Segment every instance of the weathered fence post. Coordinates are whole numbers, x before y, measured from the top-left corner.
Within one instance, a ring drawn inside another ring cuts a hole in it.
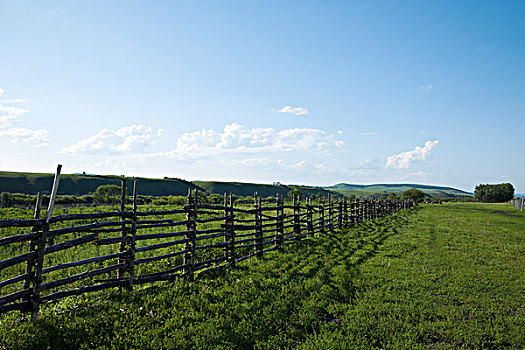
[[[348,226],[348,222],[347,201],[346,197],[343,197],[342,200],[342,216],[343,214],[342,221],[342,225],[343,227],[347,227]]]
[[[47,238],[47,234],[49,230],[49,224],[47,219],[40,232],[36,242],[36,254],[35,269],[33,279],[33,284],[31,296],[31,303],[30,307],[31,311],[31,322],[36,323],[38,318],[40,302],[40,286],[42,282],[42,274],[46,242]]]
[[[328,195],[328,231],[332,231],[333,229],[333,212],[332,199],[333,199],[331,195]]]
[[[31,311],[31,320],[34,324],[37,322],[41,300],[40,295],[40,286],[42,282],[42,275],[47,237],[49,229],[50,221],[52,217],[54,206],[54,204],[58,190],[61,170],[62,165],[58,164],[56,174],[54,180],[50,198],[45,222],[36,241],[36,254],[33,284],[31,296],[31,303],[30,307]]]
[[[356,197],[352,205],[353,207],[353,220],[352,220],[354,224],[358,224],[359,222],[359,201]]]
[[[338,216],[337,221],[338,229],[342,229],[343,225],[343,203],[341,199],[339,199],[338,202]]]
[[[132,212],[132,221],[130,233],[131,233],[129,245],[129,253],[127,262],[128,264],[127,273],[128,271],[128,287],[127,285],[128,290],[133,290],[134,272],[134,265],[136,248],[136,244],[135,239],[136,239],[137,223],[137,210],[138,182],[137,180],[134,180],[133,185],[133,192],[132,203],[133,207]]]
[[[300,215],[300,197],[295,195],[293,195],[293,229],[294,235],[296,240],[301,240],[301,236]]]
[[[126,184],[126,179],[122,177],[121,182],[121,195],[120,208],[121,230],[121,237],[122,239],[126,238],[127,234],[127,228],[125,223],[126,219],[125,211],[126,197],[127,193]],[[126,243],[123,239],[119,244],[119,252],[122,253],[126,251]],[[117,272],[117,279],[123,279],[124,277],[125,268],[119,268]],[[118,264],[126,263],[127,259],[122,257],[118,259]]]
[[[235,265],[235,242],[234,219],[234,214],[232,197],[230,192],[229,201],[228,205],[228,197],[225,191],[224,196],[224,215],[225,219],[224,221],[225,241],[227,244],[225,247],[225,255],[227,263],[232,267]]]
[[[348,205],[347,210],[348,210],[347,215],[347,221],[349,226],[351,226],[353,223],[353,200],[349,200],[351,201],[346,205]]]
[[[306,203],[307,211],[307,236],[312,236],[314,231],[313,226],[313,213],[311,199],[312,198],[308,198]]]
[[[186,241],[185,246],[186,253],[184,255],[184,274],[189,281],[193,281],[194,277],[195,254],[196,242],[196,234],[197,206],[198,190],[195,189],[195,197],[193,197],[191,193],[191,188],[188,191],[187,203],[185,207],[186,211],[186,230],[185,237]]]
[[[324,234],[325,230],[324,210],[324,195],[321,200],[320,198],[319,201],[319,224],[319,229],[321,234]]]
[[[256,257],[262,259],[263,257],[263,239],[261,211],[261,203],[257,193],[257,191],[254,195],[254,208],[255,230],[255,243],[256,243],[255,247]]]
[[[276,212],[276,231],[277,237],[276,246],[281,248],[284,242],[284,202],[283,197],[278,194],[276,196],[276,206],[277,204]]]
[[[29,289],[35,280],[35,272],[34,270],[37,259],[37,253],[34,251],[38,243],[38,236],[30,241],[29,246],[28,253],[34,252],[34,255],[27,262],[25,273],[26,275],[23,288],[24,290]],[[36,200],[34,214],[33,219],[40,219],[41,213],[41,208],[43,196],[41,192],[38,192]],[[30,295],[25,298],[27,305],[27,311],[32,311],[31,302],[32,296]],[[41,225],[36,225],[32,228],[32,232],[38,232]]]

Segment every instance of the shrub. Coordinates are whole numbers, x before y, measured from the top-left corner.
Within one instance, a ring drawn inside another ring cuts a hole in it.
[[[487,202],[491,203],[506,202],[511,200],[514,196],[514,187],[509,183],[505,183],[501,184],[481,184],[475,187],[475,199],[480,202]]]
[[[413,200],[415,204],[416,203],[419,203],[423,201],[425,196],[424,192],[418,189],[414,188],[412,188],[402,193],[401,198],[403,200]]]

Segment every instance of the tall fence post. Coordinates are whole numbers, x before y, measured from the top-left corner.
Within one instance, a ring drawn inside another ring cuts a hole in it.
[[[23,288],[24,290],[29,289],[31,285],[35,283],[35,270],[34,270],[37,259],[37,254],[35,250],[38,243],[38,236],[30,241],[28,253],[35,252],[32,258],[28,259],[26,267],[25,274],[26,275]],[[36,200],[34,214],[33,219],[40,219],[41,213],[41,208],[43,196],[41,192],[38,192]],[[32,296],[30,295],[25,298],[27,305],[27,311],[32,311],[31,302]],[[32,228],[32,232],[38,232],[41,225],[36,225]]]
[[[276,236],[277,234],[276,241],[276,246],[280,248],[283,244],[284,226],[284,210],[283,206],[284,206],[282,195],[281,198],[278,193],[276,196]]]
[[[343,225],[343,204],[342,199],[339,199],[338,202],[338,217],[337,219],[338,229],[342,229]]]
[[[261,203],[257,193],[254,193],[254,208],[255,230],[255,243],[256,243],[255,247],[256,257],[262,260],[263,256],[263,235],[262,228],[261,207]]]
[[[351,200],[349,204],[349,224],[351,225],[355,224],[354,217],[354,201],[356,200]]]
[[[306,203],[307,211],[307,234],[308,236],[312,236],[314,231],[313,226],[313,210],[311,200],[311,198],[308,198]]]
[[[186,211],[186,226],[185,241],[186,239],[185,248],[186,252],[184,255],[184,274],[189,281],[193,281],[194,277],[195,254],[196,242],[196,223],[197,217],[196,213],[197,207],[197,202],[198,194],[196,189],[194,198],[191,193],[191,189],[189,189],[188,192],[187,202],[185,207]]]
[[[331,195],[328,195],[328,231],[332,231],[333,229],[333,220],[332,222],[333,216],[332,197]]]
[[[121,229],[121,238],[125,239],[127,235],[127,229],[125,221],[126,221],[125,209],[127,191],[126,186],[126,179],[122,177],[121,182],[121,196],[120,207]],[[119,252],[122,253],[127,250],[126,244],[127,243],[123,240],[119,244]],[[117,275],[118,279],[123,279],[126,268],[118,268]],[[122,257],[118,259],[118,264],[126,263],[127,259]]]
[[[343,197],[342,200],[342,215],[343,213],[342,222],[343,228],[348,226],[348,222],[347,201],[346,197]]]
[[[52,217],[54,207],[54,203],[57,195],[62,165],[58,164],[56,173],[50,198],[45,222],[40,232],[36,242],[36,255],[35,268],[32,292],[31,305],[31,320],[34,324],[37,322],[41,300],[40,295],[40,286],[42,282],[42,274],[46,245],[47,235],[49,231],[50,221]]]
[[[324,214],[325,210],[324,205],[324,195],[321,200],[321,197],[319,200],[319,228],[321,235],[325,233],[325,221]]]
[[[229,198],[229,204],[228,201],[228,197],[225,191],[224,196],[224,215],[225,219],[224,221],[225,241],[227,244],[225,247],[225,254],[226,260],[229,266],[233,267],[235,264],[235,242],[234,219],[234,213],[231,192]]]
[[[300,240],[301,238],[300,214],[300,197],[295,195],[293,195],[293,230],[295,237],[296,240]]]
[[[129,245],[129,253],[127,262],[128,266],[127,270],[128,274],[128,284],[127,288],[131,291],[133,289],[134,273],[134,265],[136,248],[136,244],[135,239],[136,239],[137,223],[137,214],[138,206],[137,202],[138,190],[138,181],[134,180],[133,184],[132,205],[132,222],[130,232],[131,233]]]

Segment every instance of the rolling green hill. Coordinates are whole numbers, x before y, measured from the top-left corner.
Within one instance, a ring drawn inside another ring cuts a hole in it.
[[[387,195],[392,192],[399,193],[412,188],[418,188],[431,197],[470,197],[471,193],[448,187],[413,184],[389,184],[359,185],[342,183],[327,187],[323,187],[277,184],[278,185],[235,182],[203,181],[195,181],[191,182],[175,178],[154,179],[150,178],[138,178],[126,177],[128,181],[128,193],[131,193],[131,180],[139,179],[139,194],[153,196],[186,195],[189,188],[194,188],[204,191],[209,194],[216,193],[216,194],[231,193],[240,196],[251,196],[257,192],[259,196],[264,197],[279,195],[286,196],[289,191],[298,188],[306,198],[315,195],[327,195],[331,194],[362,197],[378,197]],[[54,174],[38,173],[6,172],[0,171],[0,192],[35,194],[39,192],[49,195],[52,185]],[[59,194],[64,195],[84,195],[94,192],[98,186],[108,184],[120,185],[121,177],[113,175],[97,175],[63,174],[60,181]]]
[[[49,194],[53,183],[54,174],[36,173],[6,172],[0,172],[0,192],[34,194],[41,192],[45,194]],[[112,184],[120,186],[122,177],[110,175],[88,175],[62,174],[60,179],[58,195],[84,195],[95,191],[97,187],[101,185]],[[175,195],[186,195],[189,188],[198,188],[192,183],[187,181],[176,179],[159,179],[137,178],[125,177],[128,181],[128,194],[132,192],[132,180],[137,179],[139,180],[138,190],[139,194],[156,196]]]
[[[364,196],[370,196],[374,197],[383,196],[393,192],[394,193],[400,193],[415,187],[431,197],[468,197],[472,196],[472,193],[449,187],[414,184],[384,184],[362,185],[341,183],[323,188],[340,193],[346,196],[355,195],[359,197]]]

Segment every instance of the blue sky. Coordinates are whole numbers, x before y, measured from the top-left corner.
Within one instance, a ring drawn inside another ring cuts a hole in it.
[[[518,192],[525,192],[525,84],[525,1],[157,1],[153,2],[113,1],[0,1],[0,128],[1,170],[53,172],[59,162],[66,173],[80,172],[136,176],[177,177],[193,180],[224,180],[329,185],[337,183],[420,183],[452,186],[470,191],[479,183],[512,182]]]

